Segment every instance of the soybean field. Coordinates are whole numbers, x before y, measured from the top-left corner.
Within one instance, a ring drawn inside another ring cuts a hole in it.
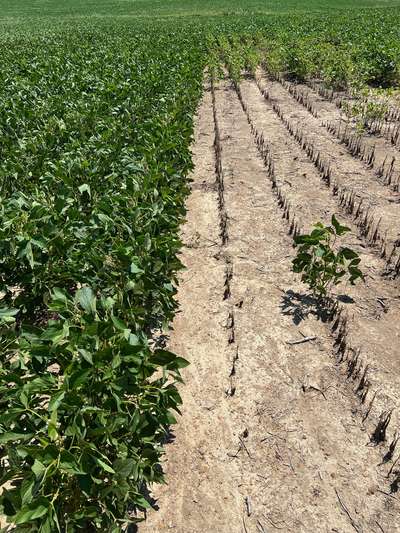
[[[400,2],[301,1],[167,2],[24,0],[14,5],[0,0],[0,399],[0,506],[2,531],[55,532],[226,533],[267,532],[400,532],[399,361],[400,351]]]

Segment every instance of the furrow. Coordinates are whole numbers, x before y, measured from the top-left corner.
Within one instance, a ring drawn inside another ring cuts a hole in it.
[[[390,142],[382,137],[360,133],[354,121],[348,120],[335,104],[324,99],[305,85],[292,83],[281,79],[280,82],[292,96],[316,118],[320,119],[322,125],[346,147],[350,154],[362,160],[369,168],[373,168],[376,175],[384,185],[390,186],[394,191],[399,192],[400,180],[400,167],[398,159],[400,155]]]
[[[353,95],[348,92],[342,91],[337,91],[327,88],[320,82],[315,81],[311,81],[306,84],[309,87],[323,99],[326,101],[332,102],[337,108],[345,110],[351,105],[363,106],[367,107],[369,102],[375,103],[373,98],[359,96]],[[387,105],[387,108],[383,116],[383,122],[388,125],[398,126],[400,121],[400,108],[392,105]],[[371,121],[372,125],[375,121]]]
[[[215,98],[215,91],[214,82],[212,79],[210,83],[211,88],[214,130],[214,141],[215,165],[216,184],[218,193],[218,204],[220,223],[220,236],[222,245],[226,244],[228,240],[228,232],[227,228],[228,220],[228,216],[226,210],[224,198],[224,180],[222,166],[220,133],[216,111]]]
[[[338,195],[340,203],[354,218],[360,231],[369,243],[379,247],[381,255],[386,258],[386,265],[384,274],[396,277],[400,272],[399,235],[398,217],[400,206],[396,202],[396,197],[386,188],[382,187],[373,179],[369,180],[364,177],[368,172],[361,163],[345,153],[335,141],[329,138],[329,134],[322,129],[308,123],[309,119],[316,120],[308,112],[297,105],[278,82],[267,82],[261,77],[257,77],[257,84],[266,101],[278,116],[290,134],[298,143],[317,168],[326,184],[332,187],[333,193]]]
[[[225,183],[224,178],[225,170],[222,155],[222,146],[216,100],[216,89],[214,80],[212,78],[210,83],[212,98],[212,103],[214,127],[214,142],[215,164],[216,183],[218,194],[218,207],[220,222],[220,227],[221,249],[217,256],[224,264],[224,281],[222,299],[226,303],[227,315],[225,326],[227,331],[227,343],[231,353],[229,362],[230,368],[227,372],[228,384],[225,391],[227,397],[232,397],[236,392],[236,361],[238,358],[238,348],[236,344],[235,325],[235,309],[231,299],[231,288],[234,272],[232,259],[227,248],[229,239],[228,228],[228,216],[225,199]]]
[[[354,389],[363,405],[367,405],[371,398],[375,396],[374,408],[368,411],[371,438],[382,414],[391,410],[399,404],[397,392],[400,384],[396,371],[399,354],[396,343],[385,344],[385,338],[400,339],[400,326],[394,318],[400,314],[400,298],[393,298],[393,289],[398,289],[393,283],[383,280],[379,274],[382,267],[382,260],[366,248],[358,237],[352,236],[342,243],[358,251],[362,261],[362,268],[367,274],[366,283],[353,287],[345,287],[348,304],[340,304],[340,313],[351,315],[351,320],[346,322],[346,335],[349,342],[345,358],[339,349],[339,361],[345,363],[347,376],[354,381]],[[285,205],[290,206],[289,229],[293,228],[293,220],[297,228],[308,229],[317,221],[328,223],[337,206],[334,198],[326,187],[321,187],[321,182],[314,166],[305,158],[297,144],[287,136],[287,132],[281,122],[272,110],[266,106],[254,83],[244,81],[238,89],[239,97],[252,129],[255,141],[264,160],[267,151],[270,159],[267,168],[274,190],[280,189],[280,197],[284,197],[283,214],[287,219]],[[397,411],[393,416],[388,436],[388,445],[394,439],[399,422]],[[364,347],[368,347],[361,357],[360,338]],[[336,339],[337,348],[340,348],[341,339]],[[345,217],[346,224],[353,225]]]
[[[341,495],[351,508],[363,509],[359,527],[371,528],[377,518],[386,529],[393,521],[394,515],[384,509],[386,499],[377,488],[385,486],[385,469],[377,466],[381,461],[381,449],[365,445],[370,439],[354,414],[358,407],[354,396],[326,355],[332,351],[332,342],[323,323],[310,313],[299,324],[293,319],[304,303],[304,288],[291,271],[292,241],[287,232],[273,181],[268,177],[264,162],[268,160],[268,153],[260,157],[248,122],[233,88],[226,81],[216,93],[216,105],[222,145],[226,207],[229,214],[229,239],[226,247],[232,260],[234,272],[230,287],[231,298],[235,305],[235,342],[238,348],[234,366],[237,389],[229,404],[238,429],[238,448],[231,455],[233,460],[240,463],[240,489],[243,501],[243,521],[248,531],[256,531],[259,523],[267,527],[270,520],[286,531],[323,531],[334,525],[338,530],[350,531],[347,517],[339,510],[337,494]],[[318,341],[292,346],[287,342],[298,337],[316,335]],[[323,497],[310,506],[309,496],[314,490]],[[274,162],[270,162],[269,175],[273,172]],[[376,487],[367,497],[371,484]],[[246,511],[250,500],[252,513]]]

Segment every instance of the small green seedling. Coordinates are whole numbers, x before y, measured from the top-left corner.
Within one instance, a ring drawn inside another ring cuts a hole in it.
[[[350,228],[341,225],[333,214],[330,227],[320,223],[315,224],[313,231],[309,234],[299,235],[294,238],[295,245],[299,247],[296,256],[293,261],[293,271],[302,274],[302,281],[308,284],[314,295],[320,298],[324,297],[333,285],[338,285],[347,276],[351,284],[355,283],[357,279],[363,279],[363,275],[359,267],[360,259],[357,253],[351,249],[346,247],[339,247],[336,252],[334,248],[337,238],[350,231]]]

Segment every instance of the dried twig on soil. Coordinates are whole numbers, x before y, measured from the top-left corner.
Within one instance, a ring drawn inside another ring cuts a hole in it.
[[[241,436],[239,436],[239,439],[243,448],[246,452],[249,458],[252,459],[253,459],[253,458],[248,449]]]
[[[386,302],[383,300],[386,300],[386,297],[385,299],[383,298],[377,298],[377,302],[380,304],[386,314],[387,310],[388,312],[388,307]]]
[[[268,431],[266,431],[267,434],[274,438],[278,438],[285,442],[286,442],[286,439],[278,435],[272,433]],[[260,442],[264,442],[268,440],[269,437],[263,437]]]
[[[396,497],[391,494],[380,489],[377,489],[377,491],[385,495],[386,496],[391,498],[399,502],[400,500]]]
[[[228,457],[233,458],[237,458],[240,451],[241,451],[242,447],[243,446],[239,446],[239,447],[236,453],[234,454],[233,454],[229,452],[227,453]]]
[[[267,533],[266,529],[264,529],[264,527],[260,521],[258,519],[257,522],[257,528],[260,533]]]
[[[265,519],[269,521],[269,522],[275,529],[280,530],[284,529],[285,526],[280,527],[267,515],[263,515]]]
[[[348,509],[341,499],[337,489],[335,487],[335,492],[338,500],[341,507],[348,517],[352,526],[358,533],[362,533],[363,531],[362,527],[355,522],[350,513]]]
[[[240,442],[239,447],[236,453],[235,454],[229,453],[227,453],[228,456],[232,458],[237,458],[240,452],[244,449],[250,459],[254,459],[253,458],[248,449],[241,435],[239,435],[239,440]],[[243,434],[245,437],[246,438],[248,434],[247,429],[243,432],[242,436]],[[247,431],[247,435],[246,433]]]
[[[324,391],[317,387],[316,386],[303,384],[302,386],[302,390],[304,393],[309,392],[313,390],[320,393],[324,398],[326,401],[327,399],[327,398]]]
[[[311,341],[316,340],[317,337],[315,336],[311,336],[307,337],[303,337],[302,339],[295,340],[291,340],[285,342],[290,345],[295,345],[308,342]]]

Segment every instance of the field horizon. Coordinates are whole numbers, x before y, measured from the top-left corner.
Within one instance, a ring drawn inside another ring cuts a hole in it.
[[[369,8],[375,8],[386,9],[400,6],[400,0],[363,0],[359,2],[355,0],[299,0],[250,0],[246,2],[239,0],[230,1],[226,0],[211,1],[187,0],[183,2],[176,0],[150,2],[150,0],[87,0],[83,2],[76,0],[68,2],[57,0],[23,0],[17,3],[12,3],[6,0],[0,0],[0,20],[27,18],[111,18],[116,17],[151,18],[196,17],[207,17],[229,15],[245,15],[270,14],[329,12],[341,10],[355,10]]]

